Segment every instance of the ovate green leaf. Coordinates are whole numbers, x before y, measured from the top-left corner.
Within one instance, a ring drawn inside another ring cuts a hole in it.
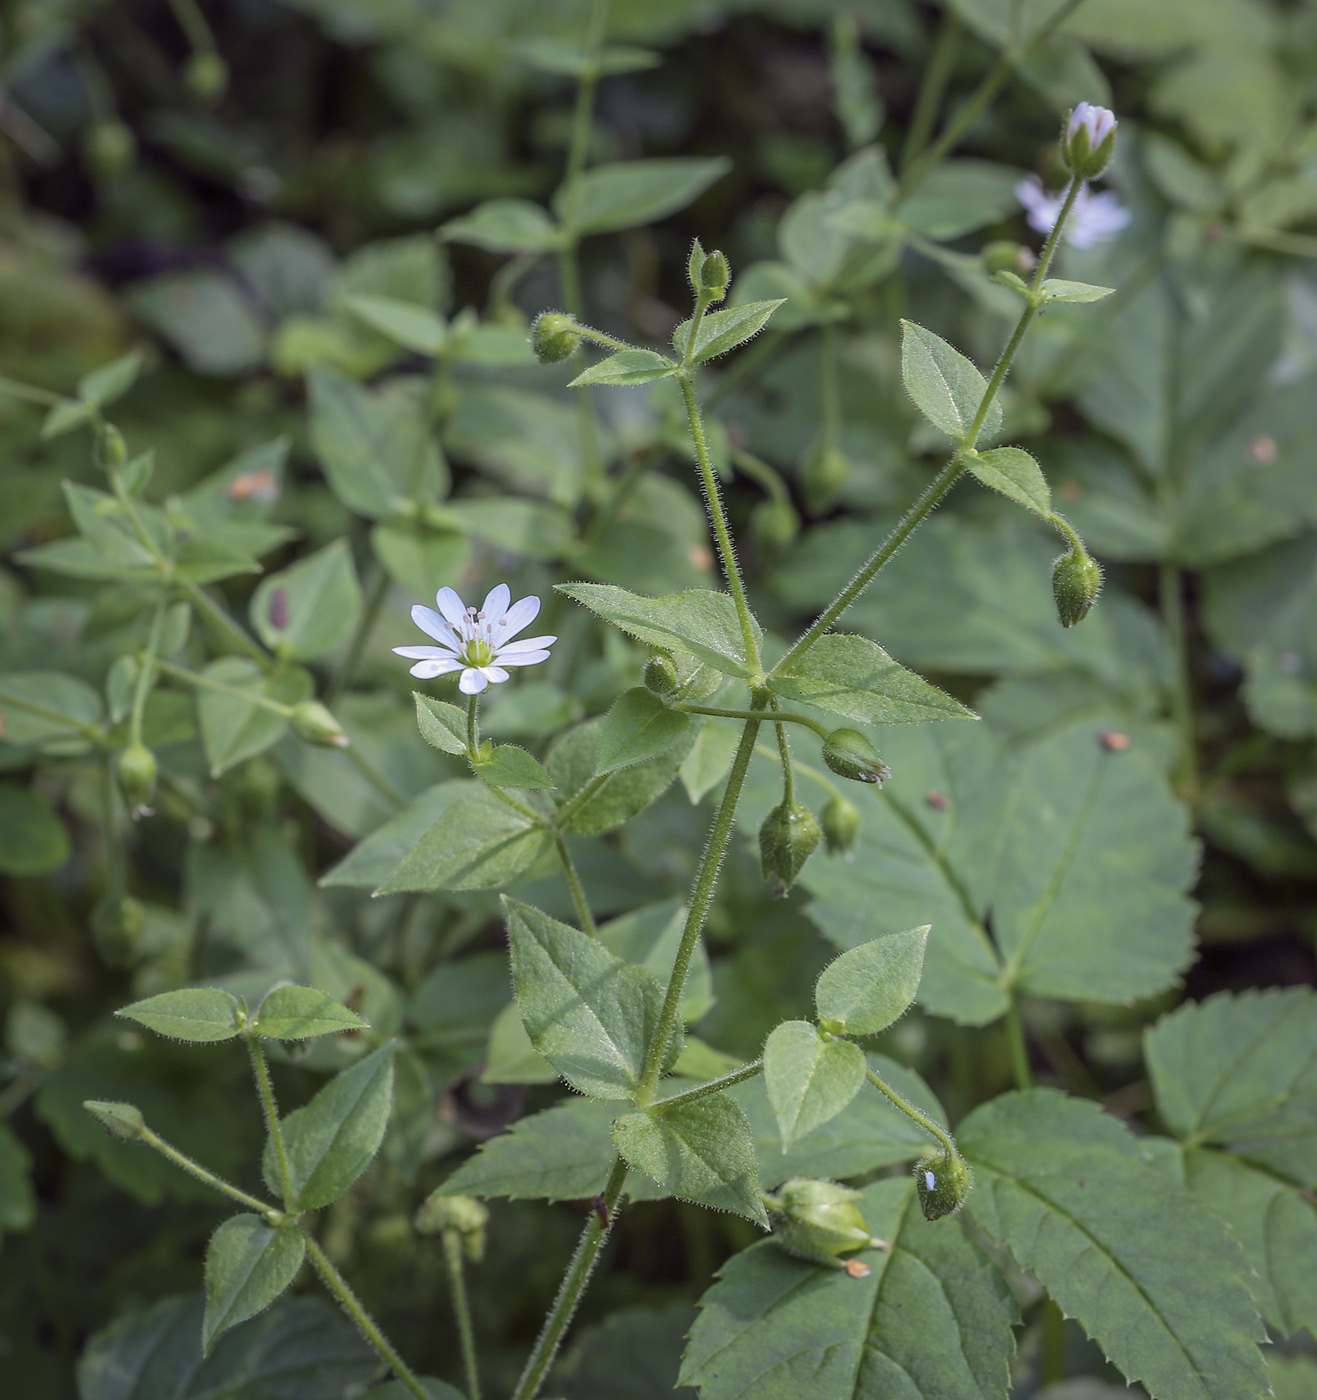
[[[444,240],[475,245],[493,252],[505,253],[550,251],[558,245],[560,235],[557,227],[541,207],[524,199],[505,198],[486,201],[467,214],[446,222],[441,230]]]
[[[290,568],[267,576],[256,590],[250,606],[251,623],[267,646],[282,658],[310,661],[327,655],[348,638],[354,628],[363,600],[348,542],[339,540],[304,558]]]
[[[761,330],[778,307],[784,304],[785,298],[749,302],[720,311],[708,312],[702,317],[692,353],[693,363],[702,363],[725,353],[749,340]],[[691,319],[686,319],[673,331],[672,344],[678,355],[684,358],[690,341]]]
[[[488,757],[483,757],[474,766],[482,780],[494,786],[521,789],[551,789],[554,785],[553,780],[538,760],[525,750],[513,745],[497,745],[491,750]]]
[[[846,1040],[825,1040],[811,1023],[789,1020],[779,1025],[769,1036],[763,1051],[765,1084],[778,1124],[784,1153],[798,1140],[841,1113],[856,1095],[865,1079],[865,1056],[858,1046]]]
[[[624,385],[643,384],[675,374],[676,366],[664,356],[652,351],[643,349],[626,349],[614,353],[583,371],[572,380],[569,388],[595,384],[610,385]]]
[[[0,874],[25,876],[42,875],[57,869],[67,861],[72,850],[68,831],[48,800],[42,794],[15,783],[3,782],[0,786]]]
[[[116,1014],[133,1020],[160,1034],[184,1041],[213,1042],[231,1039],[238,1034],[241,1003],[230,993],[219,988],[199,987],[166,992],[134,1003],[119,1010]]]
[[[565,225],[578,233],[604,233],[651,223],[687,205],[730,168],[731,162],[723,157],[711,158],[664,158],[599,165],[587,170],[557,192],[552,204]]]
[[[966,459],[968,469],[982,485],[999,492],[1017,503],[1041,516],[1046,516],[1051,510],[1050,488],[1037,462],[1026,452],[1019,448],[1005,447],[991,450]]]
[[[242,1214],[225,1221],[215,1232],[208,1245],[205,1266],[206,1309],[202,1330],[202,1352],[207,1354],[219,1336],[229,1328],[264,1310],[290,1285],[304,1260],[306,1238],[294,1224],[275,1229],[253,1214]]]
[[[449,754],[465,756],[467,752],[467,715],[459,707],[424,695],[419,692],[413,692],[418,728],[423,738],[433,747]]]
[[[930,928],[926,925],[868,941],[842,954],[824,969],[815,988],[815,1001],[819,1016],[829,1023],[836,1023],[837,1032],[852,1035],[871,1035],[885,1029],[903,1014],[916,997]]]
[[[972,362],[935,334],[909,321],[902,321],[902,374],[905,387],[918,408],[930,422],[958,443],[964,441],[987,390],[987,382]],[[995,399],[986,415],[978,437],[993,437],[1000,427],[1002,412],[999,402]]]
[[[275,987],[260,1005],[253,1028],[266,1038],[282,1040],[299,1040],[351,1031],[368,1029],[368,1024],[341,1004],[317,989],[303,986],[285,985]]]
[[[670,748],[686,734],[691,722],[689,715],[670,709],[645,687],[636,687],[624,693],[609,710],[600,733],[597,773],[606,774],[654,756]]]

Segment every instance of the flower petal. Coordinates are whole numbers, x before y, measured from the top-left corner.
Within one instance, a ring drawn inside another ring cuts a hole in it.
[[[460,627],[466,617],[466,608],[460,596],[450,587],[444,587],[437,592],[436,599],[439,608],[444,617],[455,627]]]
[[[496,659],[500,666],[527,666],[537,664],[549,659],[550,653],[546,650],[533,650],[524,652],[509,654],[505,652],[500,652]]]
[[[437,641],[441,642],[451,650],[456,651],[452,630],[446,621],[431,609],[420,605],[414,605],[411,610],[411,616],[415,625]]]
[[[499,666],[493,665],[481,668],[481,672],[491,684],[503,683],[510,679],[508,672]]]
[[[461,669],[461,662],[455,658],[447,657],[440,657],[418,661],[410,670],[410,674],[421,679],[431,679]]]
[[[557,640],[557,636],[539,636],[504,643],[497,648],[497,656],[512,655],[529,650],[544,650]]]
[[[463,669],[459,682],[459,690],[464,694],[471,695],[478,694],[485,690],[489,682],[483,670],[474,668]]]
[[[411,659],[453,659],[453,651],[444,648],[431,646],[410,646],[392,648],[395,654]]]
[[[510,590],[506,584],[499,584],[487,593],[481,608],[488,622],[497,625],[498,621],[507,611],[510,600]]]
[[[490,615],[495,623],[494,643],[496,648],[529,625],[540,612],[541,603],[537,596],[531,595],[519,600],[509,608]]]

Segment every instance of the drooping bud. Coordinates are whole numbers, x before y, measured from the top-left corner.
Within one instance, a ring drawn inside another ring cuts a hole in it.
[[[780,803],[769,812],[760,829],[759,838],[762,872],[766,880],[776,877],[779,883],[777,893],[785,896],[799,873],[822,839],[822,832],[810,809],[799,803]]]
[[[807,505],[813,514],[818,514],[830,507],[845,484],[850,474],[850,463],[844,453],[836,447],[817,444],[807,455],[801,468],[801,478]]]
[[[654,652],[648,659],[643,674],[644,685],[654,694],[660,697],[666,697],[676,692],[682,682],[676,663],[671,655],[663,652]]]
[[[561,362],[573,354],[577,348],[581,339],[573,317],[561,313],[545,312],[538,316],[532,327],[531,339],[534,352],[540,363],[549,364]]]
[[[150,804],[154,794],[158,769],[157,761],[152,751],[138,741],[130,745],[120,753],[117,766],[118,779],[122,793],[134,819],[151,812]]]
[[[972,1171],[962,1157],[944,1152],[938,1155],[923,1158],[916,1164],[915,1173],[917,1194],[925,1218],[932,1221],[957,1212],[973,1187]]]
[[[1027,247],[1010,240],[998,240],[985,245],[979,255],[985,271],[990,275],[1003,271],[1013,272],[1018,275],[1031,272],[1036,264],[1036,257]]]
[[[795,1178],[784,1183],[775,1195],[765,1197],[765,1204],[774,1220],[773,1238],[786,1250],[800,1258],[834,1267],[842,1267],[837,1256],[857,1250],[875,1247],[880,1243],[873,1237],[857,1204],[862,1193],[826,1180]]]
[[[721,302],[725,297],[730,285],[731,275],[727,257],[720,251],[715,250],[706,255],[700,268],[700,290],[714,302]]]
[[[1052,578],[1053,592],[1058,618],[1065,628],[1073,627],[1087,615],[1100,592],[1103,580],[1101,566],[1079,545],[1060,557],[1054,562]]]
[[[317,701],[308,700],[296,705],[290,717],[290,723],[295,733],[308,742],[326,747],[348,748],[350,740],[335,718],[324,705]]]
[[[147,1129],[142,1114],[136,1106],[127,1103],[89,1100],[83,1102],[83,1107],[106,1131],[110,1136],[126,1141],[139,1140]]]
[[[457,1232],[461,1239],[464,1253],[471,1262],[477,1262],[483,1257],[485,1246],[485,1230],[489,1214],[488,1210],[480,1201],[464,1196],[445,1196],[435,1192],[426,1199],[418,1210],[414,1221],[416,1230],[423,1234],[440,1234],[450,1230]]]
[[[784,500],[763,500],[752,510],[749,523],[751,534],[759,548],[767,555],[775,555],[793,543],[799,533],[800,525],[799,517],[790,503]]]
[[[842,777],[857,781],[876,784],[881,787],[882,783],[891,776],[891,770],[883,764],[877,751],[864,734],[854,729],[842,728],[830,732],[822,748],[824,761],[831,771]]]
[[[210,102],[222,96],[228,86],[229,68],[220,55],[212,50],[196,52],[187,65],[186,82],[191,91],[203,101]]]
[[[1090,180],[1098,177],[1104,172],[1113,154],[1118,122],[1109,109],[1082,102],[1071,111],[1061,138],[1061,153],[1064,164],[1072,175],[1082,180]]]
[[[861,815],[857,807],[846,798],[838,796],[830,799],[822,809],[821,822],[826,849],[829,853],[847,856],[852,854],[857,844],[862,824]]]

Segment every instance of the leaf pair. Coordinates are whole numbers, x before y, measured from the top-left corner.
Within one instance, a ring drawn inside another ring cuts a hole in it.
[[[248,1022],[244,1004],[231,993],[216,987],[186,988],[159,994],[123,1008],[115,1014],[134,1020],[161,1035],[188,1042],[217,1042],[231,1039],[245,1031],[275,1040],[299,1040],[367,1029],[367,1023],[332,998],[314,988],[287,984],[274,987],[262,1002],[256,1016]]]

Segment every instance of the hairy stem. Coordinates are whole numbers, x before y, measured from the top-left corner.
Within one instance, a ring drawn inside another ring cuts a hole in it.
[[[958,1158],[959,1154],[954,1141],[948,1133],[930,1117],[911,1104],[882,1080],[872,1069],[866,1069],[867,1077],[870,1083],[886,1096],[892,1104],[909,1117],[925,1131],[935,1138],[949,1156]]]
[[[258,1035],[246,1034],[244,1038],[251,1060],[269,1136],[275,1158],[280,1188],[285,1210],[291,1212],[295,1211],[295,1196],[283,1133],[265,1054]]]
[[[583,887],[562,830],[555,830],[554,836],[556,849],[583,931],[593,937],[597,937],[598,931]]]
[[[655,1106],[656,1111],[665,1111],[722,1091],[756,1076],[763,1071],[764,1065],[761,1057],[740,1067],[723,1076],[659,1101]]]
[[[764,718],[762,711],[713,707],[678,702],[670,706],[674,711],[720,717],[747,720]],[[831,732],[826,727],[810,717],[792,712],[775,711],[772,716],[774,724],[796,723],[806,726],[826,740]]]
[[[284,1214],[270,1204],[248,1194],[207,1169],[174,1147],[149,1128],[144,1128],[138,1140],[144,1143],[202,1183],[260,1214],[263,1219]]]
[[[467,1400],[480,1400],[481,1392],[472,1320],[465,1282],[462,1236],[456,1229],[445,1229],[442,1234],[443,1246],[449,1276],[452,1304],[460,1340],[467,1386]]]

